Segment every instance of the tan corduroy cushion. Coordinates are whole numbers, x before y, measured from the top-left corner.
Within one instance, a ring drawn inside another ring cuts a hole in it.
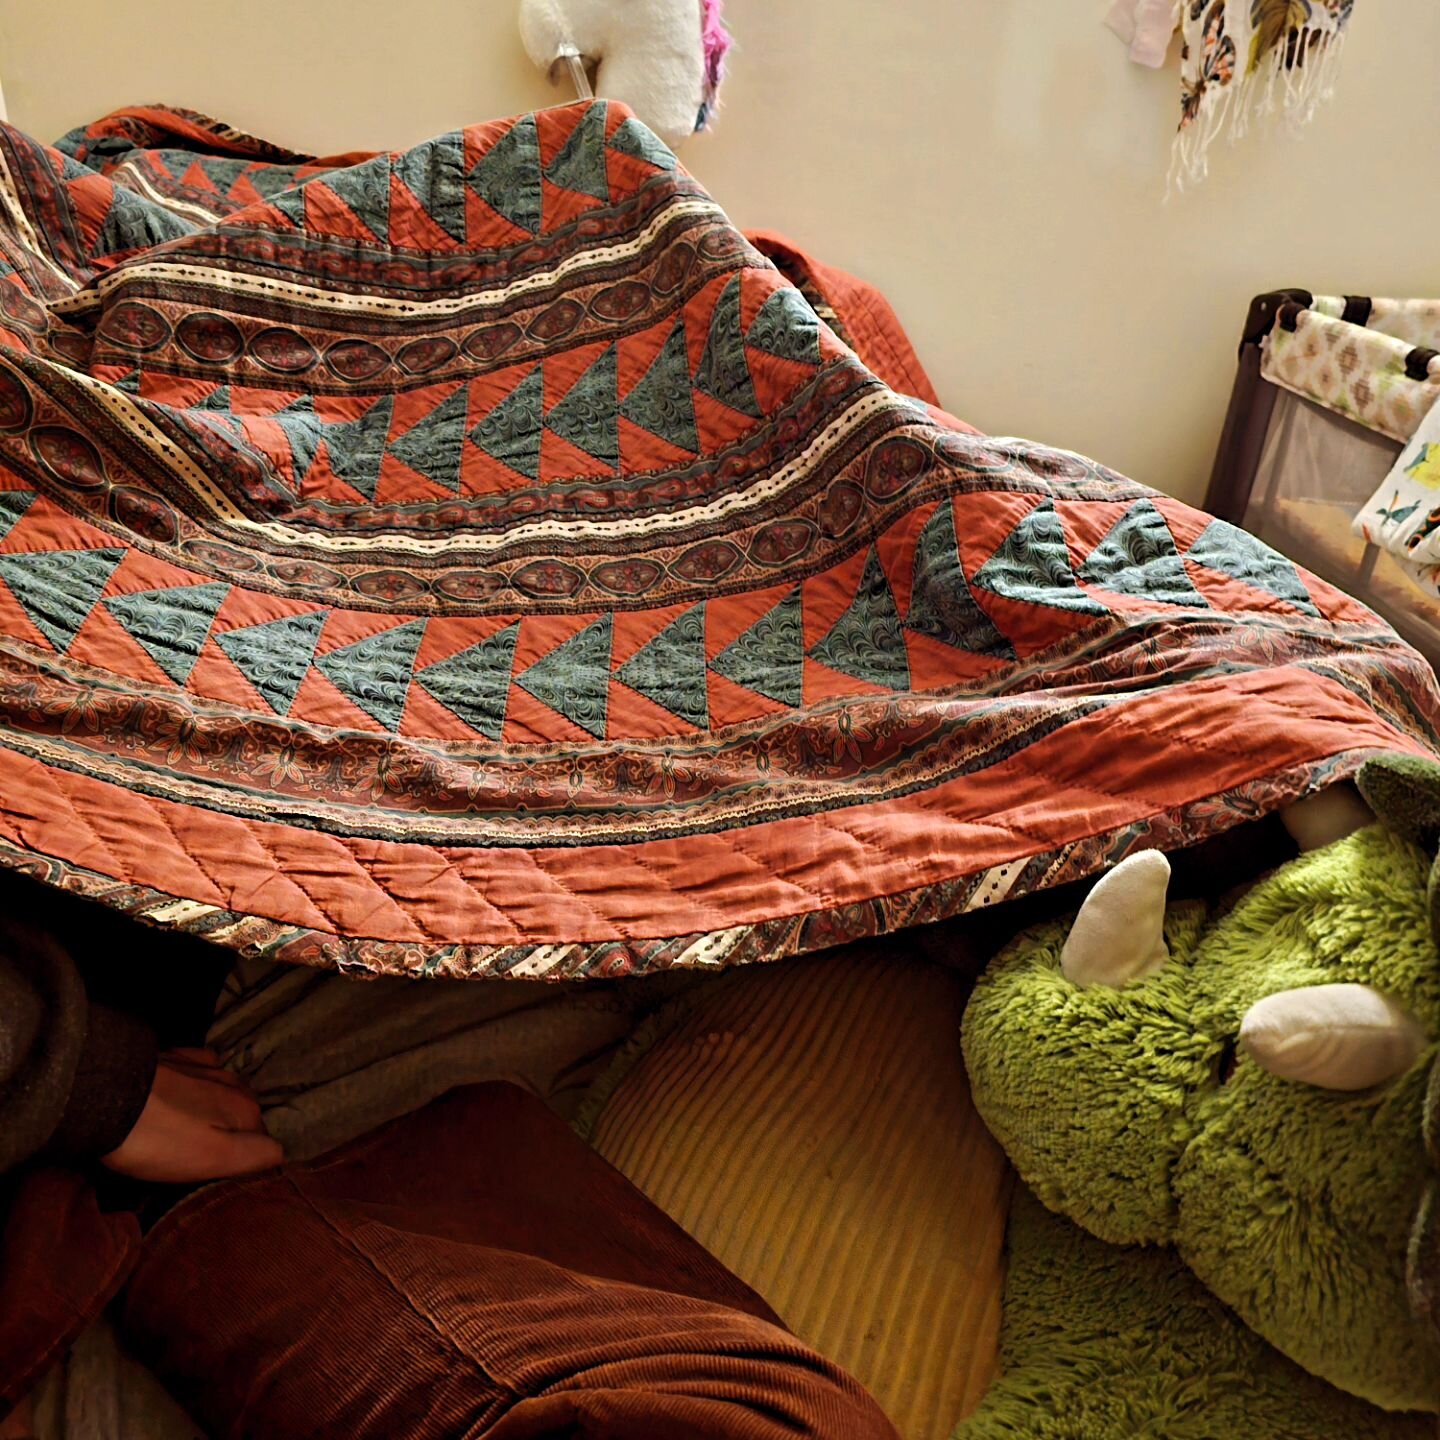
[[[971,1106],[958,1039],[966,983],[952,972],[871,949],[733,973],[689,1000],[693,1008],[626,1073],[593,1124],[595,1148],[773,1306],[796,1333],[847,1368],[873,1392],[907,1440],[941,1440],[978,1401],[993,1375],[1000,1315],[1003,1234],[1011,1179],[1002,1155]]]

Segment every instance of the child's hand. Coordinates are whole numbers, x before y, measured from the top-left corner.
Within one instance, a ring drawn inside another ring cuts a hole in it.
[[[212,1051],[188,1049],[162,1053],[147,1103],[137,1123],[121,1145],[101,1160],[107,1168],[142,1181],[181,1183],[218,1179],[261,1170],[282,1163],[282,1147],[263,1130],[260,1107],[242,1080],[223,1068]]]

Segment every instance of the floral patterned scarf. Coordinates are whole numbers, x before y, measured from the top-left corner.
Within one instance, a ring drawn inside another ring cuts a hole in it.
[[[1207,152],[1213,139],[1227,129],[1235,138],[1245,133],[1253,116],[1281,109],[1297,125],[1309,119],[1316,105],[1330,94],[1341,42],[1353,8],[1353,0],[1181,0],[1180,23],[1183,31],[1181,116],[1172,179],[1178,185],[1203,179],[1208,167]]]

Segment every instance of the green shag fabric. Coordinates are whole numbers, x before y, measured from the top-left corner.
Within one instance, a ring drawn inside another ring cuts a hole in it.
[[[1415,1219],[1407,1259],[1407,1276],[1412,1310],[1432,1327],[1440,1351],[1440,1055],[1431,1070],[1425,1099],[1423,1116],[1425,1148],[1432,1174]]]
[[[1434,855],[1440,846],[1440,767],[1422,758],[1398,753],[1375,757],[1367,761],[1357,776],[1357,785],[1370,808],[1387,827],[1418,845],[1428,854]]]
[[[1430,855],[1409,838],[1377,824],[1273,871],[1227,913],[1211,918],[1198,904],[1173,905],[1165,922],[1172,957],[1156,974],[1120,989],[1075,987],[1059,972],[1066,922],[1028,931],[997,957],[978,985],[963,1022],[965,1053],[977,1108],[1046,1206],[1112,1243],[1163,1242],[1175,1251],[1144,1256],[1156,1275],[1171,1274],[1179,1259],[1220,1302],[1302,1369],[1389,1412],[1440,1410],[1440,1355],[1432,1327],[1413,1311],[1407,1295],[1407,1251],[1432,1171],[1421,1138],[1426,1089],[1440,1034],[1440,961],[1430,923]],[[1279,991],[1335,982],[1368,983],[1407,1005],[1433,1039],[1409,1071],[1367,1091],[1342,1093],[1281,1080],[1236,1049],[1241,1020],[1252,1003]],[[1091,1436],[1112,1440],[1131,1435],[1388,1437],[1415,1434],[1410,1419],[1368,1410],[1368,1426],[1259,1429],[1251,1423],[1191,1429],[1166,1428],[1180,1402],[1212,1406],[1245,1381],[1237,1359],[1204,1361],[1185,1385],[1175,1369],[1154,1372],[1155,1400],[1171,1408],[1136,1429],[1118,1412],[1071,1429],[978,1429],[962,1433]],[[1095,1386],[1102,1390],[1136,1367],[1149,1374],[1148,1351],[1110,1347],[1095,1359]],[[1006,1296],[1007,1326],[1019,1337],[1037,1322],[1023,1264]],[[1221,1342],[1187,1322],[1169,1340],[1193,1360]],[[1086,1405],[1143,1404],[1141,1380],[1131,1374],[1121,1399],[1087,1399]],[[1104,1314],[1115,1301],[1077,1294],[1073,1306],[1083,1314]],[[1005,1392],[1029,1383],[1016,1350]],[[1440,794],[1440,766],[1424,771],[1424,792]],[[1407,834],[1429,841],[1430,830],[1411,825]],[[1057,1383],[1036,1369],[1035,1385]]]
[[[1440,941],[1440,839],[1440,767],[1414,756],[1395,754],[1376,757],[1366,762],[1357,776],[1357,785],[1366,801],[1378,817],[1394,831],[1415,843],[1428,855],[1434,857],[1429,876],[1428,889],[1432,934]]]
[[[1379,1414],[1373,1407],[1326,1384],[1278,1354],[1222,1305],[1170,1249],[1108,1245],[1049,1212],[1023,1189],[1017,1192],[1009,1225],[1009,1259],[1001,1347],[1002,1372],[977,1411],[956,1430],[956,1440],[1275,1440],[1435,1440],[1434,1416]]]

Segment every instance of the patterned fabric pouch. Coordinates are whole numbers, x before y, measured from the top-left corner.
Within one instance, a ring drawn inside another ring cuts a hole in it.
[[[1407,446],[1374,494],[1356,516],[1352,526],[1354,533],[1394,554],[1421,589],[1433,595],[1440,594],[1440,402],[1435,403],[1421,420]]]

